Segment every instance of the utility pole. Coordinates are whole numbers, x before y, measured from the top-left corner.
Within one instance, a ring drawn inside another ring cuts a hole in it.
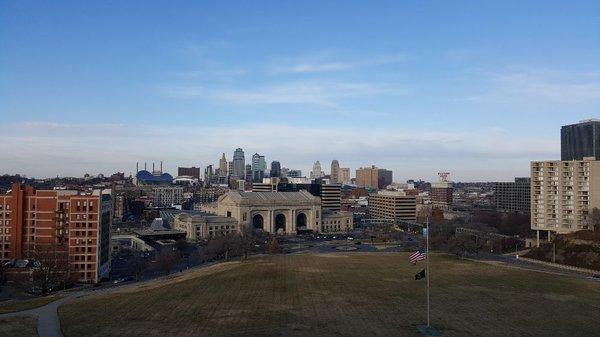
[[[553,250],[552,263],[554,263],[555,265],[556,261],[556,244],[557,243],[553,242]]]
[[[429,248],[429,218],[427,218],[426,225],[427,225],[426,232],[426,269],[427,291],[427,326],[429,329],[430,325],[430,274],[429,263],[430,259]]]

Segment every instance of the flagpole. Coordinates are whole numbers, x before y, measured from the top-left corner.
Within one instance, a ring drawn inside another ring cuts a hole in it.
[[[427,327],[430,327],[430,279],[429,262],[430,258],[429,251],[429,219],[427,216],[426,226],[427,224],[426,247],[426,269],[427,269],[426,273],[427,289]]]

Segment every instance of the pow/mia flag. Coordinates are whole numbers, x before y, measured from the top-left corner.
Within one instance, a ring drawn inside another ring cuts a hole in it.
[[[420,273],[415,274],[415,280],[417,280],[424,279],[426,276],[425,269],[424,269],[419,272]]]

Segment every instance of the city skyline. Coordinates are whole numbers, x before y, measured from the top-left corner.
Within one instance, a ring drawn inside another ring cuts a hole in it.
[[[528,175],[530,161],[560,159],[560,127],[598,116],[600,100],[599,60],[597,3],[511,2],[480,4],[464,3],[440,4],[433,8],[421,3],[389,3],[379,7],[360,4],[320,3],[316,12],[312,3],[219,5],[183,1],[177,8],[162,2],[149,7],[134,3],[108,4],[53,4],[12,2],[0,7],[0,40],[3,51],[0,55],[0,159],[0,173],[46,177],[134,171],[135,162],[165,161],[165,171],[175,173],[178,166],[216,166],[223,151],[231,160],[232,150],[241,146],[247,154],[258,153],[308,174],[316,159],[328,167],[332,158],[352,169],[374,165],[392,170],[396,181],[412,178],[436,181],[438,171],[450,171],[454,181],[511,181],[514,177]]]

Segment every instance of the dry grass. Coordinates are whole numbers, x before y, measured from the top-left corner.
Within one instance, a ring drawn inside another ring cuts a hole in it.
[[[81,299],[59,308],[65,336],[379,336],[419,336],[416,326],[425,321],[425,281],[414,281],[414,275],[421,268],[408,264],[406,253],[372,254],[364,253],[277,256],[217,267],[147,289],[133,288],[123,292]],[[600,288],[597,283],[517,269],[504,268],[440,255],[432,259],[432,323],[447,336],[600,336]]]
[[[10,301],[4,302],[0,304],[0,314],[8,313],[27,310],[43,306],[48,304],[63,297],[61,296],[48,296],[44,297],[39,297],[26,300],[16,301]]]
[[[0,337],[13,337],[17,336],[22,337],[37,337],[37,319],[32,316],[15,316],[17,317],[0,318]]]

